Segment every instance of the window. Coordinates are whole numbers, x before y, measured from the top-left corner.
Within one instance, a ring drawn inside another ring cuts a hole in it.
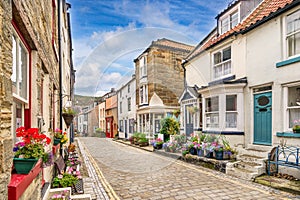
[[[127,99],[128,103],[128,111],[131,111],[131,97],[130,97]]]
[[[237,126],[237,95],[226,95],[226,128],[236,128]]]
[[[286,37],[287,43],[288,57],[294,56],[295,55],[300,54],[300,10],[297,10],[297,11],[287,16],[286,21],[287,26],[286,29],[287,29],[286,33],[287,33]]]
[[[21,126],[25,126],[26,121],[25,116],[25,107],[27,102],[29,98],[28,91],[29,86],[28,82],[29,72],[29,53],[25,46],[21,40],[17,35],[18,34],[13,34],[12,39],[12,73],[11,77],[12,85],[12,90],[14,99],[13,104],[13,130],[15,130]]]
[[[213,78],[216,79],[229,74],[231,73],[231,46],[213,54]]]
[[[140,105],[143,104],[147,104],[148,102],[148,94],[147,85],[144,85],[140,87],[140,93],[139,97],[140,101]]]
[[[147,65],[146,56],[143,56],[139,61],[139,65],[140,69],[139,67],[140,71],[140,78],[144,78],[142,77],[147,76]]]
[[[219,127],[219,96],[215,97],[206,98],[205,102],[206,120],[207,127],[210,127],[215,128]]]
[[[120,120],[119,123],[120,124],[119,129],[120,132],[123,132],[123,120]]]
[[[300,117],[300,85],[292,87],[290,87],[288,89],[288,108],[287,106],[288,114],[288,128],[290,128],[291,129],[295,123],[296,119],[299,123]]]
[[[130,93],[130,84],[128,84],[128,88],[126,89],[128,89],[128,93]]]
[[[20,98],[24,101],[28,101],[28,82],[27,78],[29,77],[28,74],[29,66],[28,60],[29,54],[27,50],[19,38],[14,35],[13,36],[13,46],[12,50],[13,58],[13,66],[11,79],[12,81],[12,87],[14,96],[15,96],[20,99]]]
[[[230,28],[231,28],[235,27],[238,23],[238,12],[237,11],[233,13],[230,15]]]
[[[122,112],[122,102],[120,102],[120,108],[119,109],[121,114]]]
[[[239,15],[238,10],[235,10],[235,11],[228,15],[227,15],[221,19],[220,20],[220,24],[219,22],[220,28],[220,34],[222,34],[226,32],[236,26],[239,22]]]

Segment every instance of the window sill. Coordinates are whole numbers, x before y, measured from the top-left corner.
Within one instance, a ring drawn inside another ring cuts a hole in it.
[[[11,174],[11,178],[10,182],[7,187],[8,187],[8,200],[15,200],[19,199],[33,181],[39,174],[42,170],[41,166],[42,162],[42,160],[40,159],[33,169],[28,173],[30,174]]]
[[[276,135],[278,137],[285,137],[296,138],[300,138],[300,133],[286,132],[277,132]]]
[[[298,62],[300,62],[300,56],[297,57],[288,59],[280,62],[276,63],[276,66],[277,68],[285,66],[291,64]]]
[[[204,130],[201,132],[209,134],[214,134],[229,135],[244,135],[244,132],[240,131],[224,131],[208,130]]]

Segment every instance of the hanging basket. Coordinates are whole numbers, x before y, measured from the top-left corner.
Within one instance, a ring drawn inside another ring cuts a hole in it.
[[[74,116],[73,114],[63,113],[62,116],[63,117],[65,122],[67,126],[68,129],[73,120]]]

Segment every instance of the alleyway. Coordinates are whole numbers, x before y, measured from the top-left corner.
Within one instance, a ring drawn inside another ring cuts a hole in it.
[[[242,181],[218,172],[189,164],[169,158],[159,156],[153,153],[133,148],[113,141],[108,139],[94,138],[80,138],[80,141],[86,146],[90,153],[96,161],[105,178],[113,189],[115,194],[121,199],[244,199],[285,199],[286,193],[281,192],[259,185],[250,182]]]

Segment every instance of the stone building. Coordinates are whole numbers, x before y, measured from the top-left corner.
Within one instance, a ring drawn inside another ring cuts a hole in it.
[[[0,176],[0,196],[10,199],[41,199],[41,189],[46,183],[51,181],[53,169],[53,165],[46,168],[41,168],[37,170],[37,175],[32,173],[21,178],[12,171],[12,166],[13,154],[12,149],[14,144],[17,140],[15,130],[22,125],[26,128],[37,127],[48,136],[52,137],[51,132],[55,127],[60,127],[63,122],[60,119],[60,105],[64,105],[60,99],[62,92],[71,97],[72,83],[74,79],[74,71],[72,67],[71,54],[71,41],[69,15],[67,11],[70,5],[63,1],[47,1],[39,0],[33,1],[10,0],[6,1],[0,1],[0,47],[1,51],[0,58],[0,140],[0,167],[1,171]],[[62,45],[59,38],[64,33],[64,40]],[[45,151],[52,151],[52,146],[50,145]],[[63,71],[70,76],[61,76]]]
[[[179,109],[179,98],[184,89],[184,71],[181,65],[183,60],[190,52],[195,47],[163,38],[153,42],[145,51],[134,60],[136,73],[136,94],[137,116],[137,127],[139,132],[147,133],[150,138],[154,133],[159,133],[160,127],[160,120],[177,109]]]

